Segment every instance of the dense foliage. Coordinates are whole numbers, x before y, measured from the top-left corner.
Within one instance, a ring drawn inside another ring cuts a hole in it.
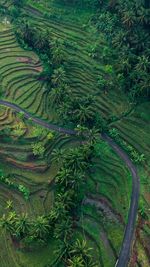
[[[37,217],[35,220],[29,221],[27,214],[17,215],[13,208],[13,203],[7,203],[9,213],[3,216],[0,221],[0,227],[8,231],[12,237],[15,237],[17,241],[21,242],[23,248],[28,248],[37,245],[45,245],[52,237],[59,241],[59,248],[57,252],[58,255],[63,255],[59,258],[58,256],[58,261],[62,261],[69,266],[74,266],[73,263],[79,261],[82,265],[79,266],[96,267],[97,265],[93,260],[90,251],[91,249],[87,247],[86,242],[78,240],[75,236],[74,233],[75,228],[80,217],[80,212],[81,206],[86,190],[86,178],[92,165],[92,159],[94,155],[94,143],[85,144],[78,148],[72,149],[68,151],[56,150],[53,151],[53,160],[58,164],[61,158],[62,163],[55,178],[55,203],[49,214]],[[19,190],[24,193],[25,197],[27,198],[25,189],[26,188],[19,184]]]
[[[150,6],[149,1],[139,1],[135,0],[131,1],[113,0],[112,1],[104,2],[97,14],[93,19],[95,22],[99,30],[105,32],[107,39],[116,50],[117,58],[116,57],[115,67],[117,72],[119,84],[122,89],[129,93],[130,97],[134,100],[138,98],[139,102],[142,97],[150,97],[150,78],[149,74],[150,68],[150,36],[149,32],[150,20]]]
[[[23,6],[26,1],[14,1],[8,13],[11,17],[14,23],[15,32],[19,42],[23,48],[36,51],[43,63],[44,71],[34,74],[39,82],[46,82],[45,92],[48,92],[50,102],[59,119],[62,119],[62,124],[70,125],[75,128],[80,146],[79,148],[74,148],[66,150],[53,150],[51,161],[58,167],[58,171],[53,182],[55,194],[55,201],[52,209],[48,214],[40,215],[30,221],[27,214],[17,215],[13,209],[12,203],[7,203],[7,210],[10,210],[1,219],[0,223],[1,227],[5,229],[26,249],[33,246],[47,244],[52,237],[59,242],[59,248],[56,254],[61,255],[59,260],[69,267],[73,266],[88,267],[96,267],[97,265],[92,258],[90,251],[85,241],[81,242],[75,235],[75,230],[81,217],[81,207],[86,193],[87,185],[86,181],[88,176],[92,171],[93,163],[93,158],[100,157],[101,153],[105,154],[107,151],[104,143],[97,142],[100,132],[108,129],[109,123],[118,119],[114,116],[105,121],[96,111],[96,95],[88,94],[82,98],[74,94],[68,83],[66,63],[68,59],[64,51],[69,45],[67,41],[63,41],[58,37],[52,37],[50,31],[46,29],[41,30],[29,21],[27,16],[23,16]],[[148,30],[149,24],[149,5],[147,1],[125,1],[119,0],[103,1],[77,0],[71,1],[63,0],[64,5],[75,5],[89,8],[91,6],[95,8],[95,15],[89,23],[96,25],[98,33],[103,31],[114,52],[113,55],[107,46],[101,58],[105,61],[105,67],[106,74],[98,74],[98,90],[106,95],[109,89],[113,89],[118,86],[128,94],[132,102],[147,100],[150,96],[150,90],[149,86],[150,82],[149,74],[150,66],[149,60],[150,52],[149,48],[150,38]],[[51,133],[43,133],[43,129],[33,127],[33,135],[39,137],[39,141],[32,144],[32,154],[39,159],[43,158],[47,149],[42,139],[45,135],[48,141],[53,140],[55,134]],[[130,145],[122,139],[115,127],[108,130],[110,136],[114,138],[118,144],[126,150],[134,162],[143,162],[145,158],[144,154],[139,153]],[[29,190],[23,185],[16,185],[7,178],[2,175],[0,178],[1,182],[6,185],[18,190],[24,195],[25,199],[29,199]],[[24,126],[21,122],[13,127],[12,135],[19,138],[24,135]],[[97,51],[97,42],[89,55],[90,58],[99,60],[100,56]],[[0,131],[1,138],[5,138],[7,131],[10,138],[11,129],[5,129]],[[24,113],[20,113],[20,118],[23,118]]]

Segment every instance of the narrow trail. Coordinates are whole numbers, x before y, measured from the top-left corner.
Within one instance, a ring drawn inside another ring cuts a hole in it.
[[[132,191],[131,198],[130,207],[128,215],[128,221],[126,226],[123,240],[118,260],[117,261],[115,267],[127,267],[130,258],[130,254],[134,236],[136,219],[137,215],[140,186],[140,180],[136,168],[126,153],[106,134],[104,132],[102,135],[103,140],[105,140],[112,148],[125,163],[130,171],[132,175]],[[76,135],[76,131],[74,130],[68,129],[49,123],[48,123],[43,120],[39,118],[35,118],[34,115],[31,114],[17,105],[13,103],[4,100],[0,100],[0,105],[14,109],[17,113],[22,112],[24,113],[24,118],[28,119],[31,118],[33,122],[46,128],[52,130],[71,135]]]

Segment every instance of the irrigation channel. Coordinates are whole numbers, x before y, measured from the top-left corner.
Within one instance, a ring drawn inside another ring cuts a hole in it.
[[[135,228],[136,220],[138,209],[138,204],[140,188],[140,180],[138,175],[136,166],[133,164],[131,160],[125,152],[105,133],[102,134],[102,139],[108,143],[111,147],[118,155],[124,162],[130,171],[132,175],[132,191],[130,205],[128,216],[128,221],[125,228],[125,231],[123,240],[118,259],[116,263],[115,267],[127,267],[130,257],[131,249],[134,237]],[[31,118],[33,122],[44,127],[45,128],[63,133],[71,135],[76,135],[76,131],[74,130],[68,129],[54,125],[43,120],[35,117],[31,114],[17,105],[13,103],[4,100],[0,100],[0,105],[11,108],[17,112],[23,112],[24,114],[24,118],[28,119]]]

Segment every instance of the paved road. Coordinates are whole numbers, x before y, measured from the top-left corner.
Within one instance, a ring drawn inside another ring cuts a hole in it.
[[[132,176],[132,192],[130,206],[128,217],[128,221],[125,230],[124,238],[123,241],[118,260],[115,266],[116,267],[125,267],[127,266],[129,261],[132,243],[133,242],[135,226],[138,208],[138,204],[140,187],[139,177],[137,173],[137,169],[136,168],[126,153],[108,136],[104,133],[102,136],[103,140],[105,140],[120,157],[124,161],[131,172]],[[33,122],[46,128],[71,135],[76,135],[76,131],[74,130],[68,129],[54,125],[50,123],[48,123],[41,119],[35,117],[17,105],[4,100],[0,100],[0,104],[13,109],[17,112],[24,112],[24,117],[28,119],[31,118]]]
[[[123,241],[118,260],[116,264],[116,267],[126,267],[128,264],[130,258],[130,254],[134,236],[135,225],[137,216],[138,206],[140,187],[140,180],[136,168],[126,153],[113,141],[110,137],[105,134],[102,134],[103,139],[108,142],[108,143],[113,149],[122,159],[126,164],[130,171],[132,175],[132,193],[131,198],[130,207],[128,215],[128,221],[125,230],[124,238]]]
[[[76,133],[76,131],[74,130],[68,129],[61,127],[58,126],[50,123],[48,123],[41,119],[37,118],[33,115],[17,105],[4,100],[0,100],[0,105],[1,105],[12,108],[13,109],[17,112],[19,113],[20,112],[24,112],[24,118],[28,119],[31,118],[33,122],[34,122],[39,125],[43,126],[45,128],[49,129],[63,133],[65,133],[71,135],[75,135]]]

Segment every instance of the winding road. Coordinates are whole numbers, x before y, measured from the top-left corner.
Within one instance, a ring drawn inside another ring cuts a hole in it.
[[[136,168],[126,153],[106,134],[104,132],[102,135],[103,140],[105,140],[112,148],[125,163],[130,171],[132,175],[132,191],[131,198],[130,207],[128,215],[128,221],[125,230],[124,237],[119,255],[119,257],[116,263],[115,267],[127,267],[130,258],[130,254],[133,241],[134,237],[135,227],[138,208],[138,204],[140,188],[140,180]],[[68,129],[54,125],[50,123],[48,123],[41,119],[35,117],[31,114],[17,105],[4,100],[0,100],[0,105],[11,108],[17,112],[23,112],[24,114],[24,118],[28,118],[27,119],[31,118],[33,122],[46,128],[52,130],[71,135],[76,135],[76,131],[74,130]]]
[[[116,267],[126,267],[128,263],[130,258],[130,254],[133,240],[137,214],[138,210],[138,205],[140,189],[140,179],[137,172],[137,169],[132,162],[128,156],[112,139],[104,133],[102,136],[103,140],[107,141],[108,143],[112,148],[120,157],[126,164],[132,175],[132,191],[131,198],[130,207],[128,215],[128,221],[125,230],[124,238],[123,241],[118,260],[115,266]]]

